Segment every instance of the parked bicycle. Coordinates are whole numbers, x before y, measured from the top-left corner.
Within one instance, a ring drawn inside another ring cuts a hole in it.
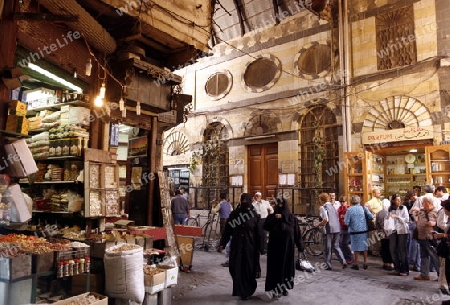
[[[322,255],[323,251],[323,233],[319,228],[314,225],[319,222],[319,217],[313,216],[308,214],[308,215],[298,217],[299,221],[299,225],[305,247],[306,253],[313,256],[318,256]]]
[[[195,226],[199,227],[201,226],[203,239],[202,243],[196,245],[196,248],[203,249],[208,252],[210,248],[215,248],[219,242],[220,237],[217,233],[219,229],[218,214],[214,214],[209,212],[208,216],[203,216],[205,215],[198,214],[194,217],[190,217],[186,220],[185,225],[191,226]],[[202,226],[201,223],[201,218],[206,218],[206,221]]]

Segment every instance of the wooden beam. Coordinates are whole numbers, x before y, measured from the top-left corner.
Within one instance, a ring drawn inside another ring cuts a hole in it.
[[[20,9],[17,1],[13,0],[5,0],[4,4],[3,13],[0,24],[0,55],[0,70],[14,67],[14,58],[16,49],[17,29],[16,21],[8,18],[11,14]],[[10,90],[0,81],[0,129],[5,129],[7,113],[7,104],[9,100]],[[3,135],[0,135],[0,147],[3,147],[4,141]]]
[[[12,19],[15,20],[20,20],[41,21],[60,21],[69,22],[78,21],[79,17],[78,15],[66,15],[47,13],[40,13],[22,12],[18,12],[13,14],[12,15]]]

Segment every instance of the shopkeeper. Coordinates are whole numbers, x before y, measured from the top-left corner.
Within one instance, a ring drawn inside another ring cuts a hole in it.
[[[187,199],[182,196],[180,190],[176,190],[175,192],[175,196],[171,201],[171,210],[173,215],[174,223],[175,224],[184,224],[187,219],[189,216],[189,207]]]

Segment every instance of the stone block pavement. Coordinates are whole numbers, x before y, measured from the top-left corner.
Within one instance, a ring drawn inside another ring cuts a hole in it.
[[[258,288],[250,300],[243,301],[238,297],[232,297],[232,281],[227,268],[220,265],[226,260],[223,253],[219,253],[214,250],[207,251],[194,249],[191,273],[180,272],[177,285],[171,289],[172,299],[172,304],[193,304],[197,305],[208,304],[261,304],[272,303],[277,305],[286,304],[331,305],[358,305],[362,304],[377,305],[413,305],[440,304],[445,300],[450,300],[450,296],[444,295],[439,290],[436,272],[430,273],[431,281],[419,281],[412,279],[419,272],[411,272],[409,276],[400,277],[382,269],[381,258],[370,256],[368,261],[369,269],[363,270],[360,263],[360,270],[342,269],[342,265],[337,261],[333,260],[333,271],[321,270],[312,274],[296,271],[296,286],[290,291],[288,296],[283,296],[278,300],[271,299],[264,291],[265,273],[267,257],[262,255],[261,259],[262,277],[257,280]],[[307,257],[311,262],[317,266],[322,262],[320,257]]]

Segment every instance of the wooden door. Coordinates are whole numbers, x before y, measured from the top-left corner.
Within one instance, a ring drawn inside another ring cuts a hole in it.
[[[269,197],[275,196],[275,191],[278,184],[278,143],[271,143],[269,144],[255,145],[249,146],[248,153],[249,166],[248,187],[249,193],[252,197],[258,191],[262,193],[262,198],[265,199]]]

